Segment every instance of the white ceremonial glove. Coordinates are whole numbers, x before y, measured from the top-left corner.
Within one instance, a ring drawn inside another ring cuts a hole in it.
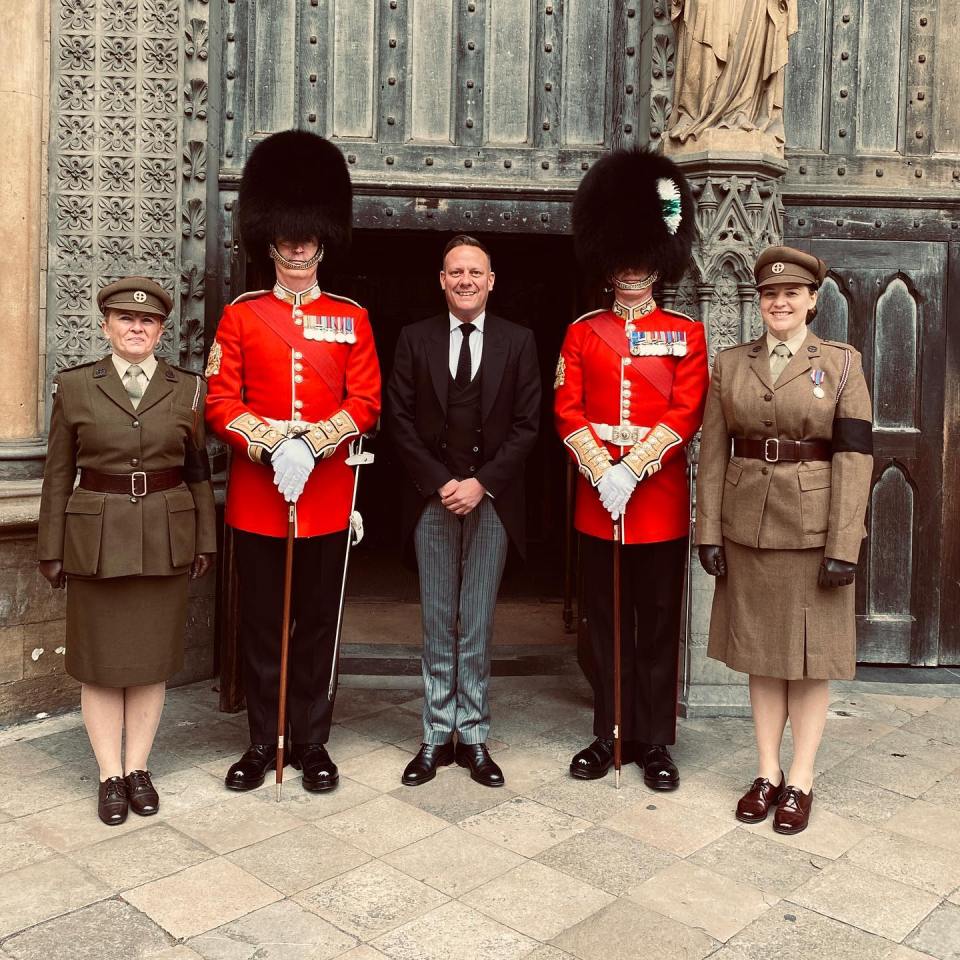
[[[612,520],[616,521],[623,513],[628,501],[638,482],[637,478],[629,468],[623,463],[617,463],[607,469],[597,484],[597,489],[603,506],[610,513]]]
[[[289,438],[281,443],[270,459],[274,470],[274,482],[280,492],[288,503],[294,503],[298,500],[315,465],[314,457],[306,441],[299,438]]]

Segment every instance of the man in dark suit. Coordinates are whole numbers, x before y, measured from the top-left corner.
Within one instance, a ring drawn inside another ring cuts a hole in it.
[[[494,607],[509,544],[524,554],[524,464],[536,441],[541,397],[536,347],[531,331],[485,312],[495,278],[487,250],[473,237],[458,235],[446,245],[440,277],[449,312],[404,328],[399,338],[392,375],[387,389],[388,427],[396,453],[410,480],[404,500],[404,540],[413,537],[420,577],[423,629],[424,731],[422,748],[403,772],[402,783],[416,786],[434,778],[437,767],[454,762],[470,768],[472,779],[490,787],[503,785],[504,777],[485,746],[490,723],[488,690]]]

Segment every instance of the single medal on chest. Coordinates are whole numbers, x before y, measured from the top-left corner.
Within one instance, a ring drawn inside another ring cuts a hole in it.
[[[814,385],[813,392],[814,397],[818,399],[825,399],[825,392],[822,386],[825,375],[823,369],[815,369],[811,371],[810,378]]]

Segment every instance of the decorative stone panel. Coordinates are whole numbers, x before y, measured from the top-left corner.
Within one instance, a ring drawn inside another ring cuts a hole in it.
[[[172,362],[199,368],[202,362],[203,339],[208,68],[208,1],[198,0],[52,0],[48,302],[51,306],[47,330],[48,379],[59,369],[93,359],[105,352],[95,294],[102,286],[124,275],[138,274],[154,278],[174,297],[174,307],[161,342],[161,353]]]

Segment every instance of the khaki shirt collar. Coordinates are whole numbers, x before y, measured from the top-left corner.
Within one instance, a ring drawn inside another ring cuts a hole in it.
[[[139,363],[141,369],[144,376],[150,381],[155,373],[158,363],[156,356],[152,354]],[[115,353],[112,353],[112,359],[113,363],[121,379],[122,380],[128,369],[133,364]]]
[[[768,352],[768,356],[772,356],[775,347],[781,343],[785,343],[790,352],[791,357],[796,355],[800,350],[804,343],[808,335],[808,330],[805,326],[805,328],[788,340],[782,341],[773,336],[768,330],[766,334],[766,344]]]

